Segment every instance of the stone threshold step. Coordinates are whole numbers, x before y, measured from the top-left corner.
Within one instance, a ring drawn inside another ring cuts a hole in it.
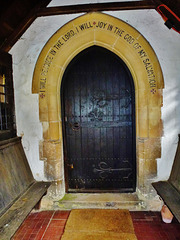
[[[64,210],[65,209],[69,210],[73,209],[88,208],[95,208],[112,209],[116,209],[120,208],[132,210],[142,210],[142,206],[144,205],[143,201],[139,199],[137,194],[135,193],[67,193],[62,199],[58,201],[54,201],[54,209]]]

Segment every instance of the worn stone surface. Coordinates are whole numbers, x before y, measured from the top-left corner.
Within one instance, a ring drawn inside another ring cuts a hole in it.
[[[61,198],[55,198],[49,195],[48,197],[48,195],[44,197],[43,198],[41,202],[41,210],[47,209],[51,210],[55,210],[59,209],[62,210],[67,209],[65,210],[76,209],[90,208],[107,209],[128,209],[133,211],[150,210],[160,210],[162,206],[162,202],[160,200],[156,195],[152,188],[150,189],[150,193],[149,195],[140,193],[139,191],[136,193],[121,194],[115,193],[90,194],[85,193],[69,194],[71,193],[66,194]]]

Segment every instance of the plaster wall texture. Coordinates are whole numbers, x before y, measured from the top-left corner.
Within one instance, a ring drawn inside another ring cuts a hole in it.
[[[61,27],[69,21],[83,14],[74,14],[72,15],[67,15],[44,17],[36,19],[36,20],[23,35],[10,51],[13,57],[13,72],[15,96],[15,104],[17,128],[18,136],[22,136],[22,142],[29,163],[35,179],[38,180],[46,180],[44,173],[44,163],[39,158],[39,143],[42,139],[42,127],[39,118],[38,94],[32,94],[32,80],[34,68],[38,57],[45,44],[52,35]],[[162,139],[162,151],[161,158],[157,159],[158,163],[158,179],[167,179],[169,176],[174,158],[178,140],[178,135],[180,132],[180,110],[178,106],[180,101],[180,77],[178,72],[180,64],[180,53],[179,34],[172,30],[169,30],[164,26],[163,21],[158,13],[154,10],[132,10],[134,11],[105,12],[108,14],[118,18],[126,22],[138,30],[148,41],[156,53],[161,65],[164,77],[165,87],[163,91],[163,98],[162,117],[164,129]],[[57,6],[57,1],[52,1],[51,6]],[[72,3],[86,3],[83,1],[79,0]],[[93,2],[103,2],[101,1],[90,1]]]

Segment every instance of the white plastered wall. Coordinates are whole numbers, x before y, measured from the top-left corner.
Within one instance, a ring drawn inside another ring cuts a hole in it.
[[[46,180],[44,176],[44,162],[39,160],[39,143],[42,139],[42,127],[39,118],[39,114],[38,95],[31,93],[33,71],[38,57],[43,47],[48,40],[58,29],[69,21],[81,15],[82,14],[74,14],[72,15],[67,15],[44,17],[38,18],[34,22],[13,47],[10,52],[13,57],[13,73],[15,97],[15,102],[17,129],[18,136],[22,136],[22,141],[24,149],[35,179],[38,180]],[[164,77],[165,87],[163,91],[163,98],[162,117],[164,129],[162,140],[162,155],[160,159],[158,159],[158,179],[167,179],[169,176],[173,161],[178,141],[178,135],[180,132],[180,110],[179,106],[180,100],[180,76],[179,71],[180,67],[180,47],[179,34],[172,30],[169,30],[164,26],[163,21],[159,14],[154,10],[135,10],[131,11],[105,12],[126,22],[138,30],[149,42],[156,53],[161,65]],[[107,2],[105,1],[88,1],[80,0],[74,1],[70,0],[68,1],[64,1],[65,4]],[[49,6],[57,6],[59,2],[54,0]]]

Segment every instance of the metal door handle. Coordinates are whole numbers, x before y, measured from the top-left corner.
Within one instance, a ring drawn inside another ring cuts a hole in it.
[[[74,168],[73,164],[67,164],[68,167],[72,169]]]
[[[76,122],[72,124],[71,127],[73,131],[78,131],[80,128],[80,124],[77,122]]]

